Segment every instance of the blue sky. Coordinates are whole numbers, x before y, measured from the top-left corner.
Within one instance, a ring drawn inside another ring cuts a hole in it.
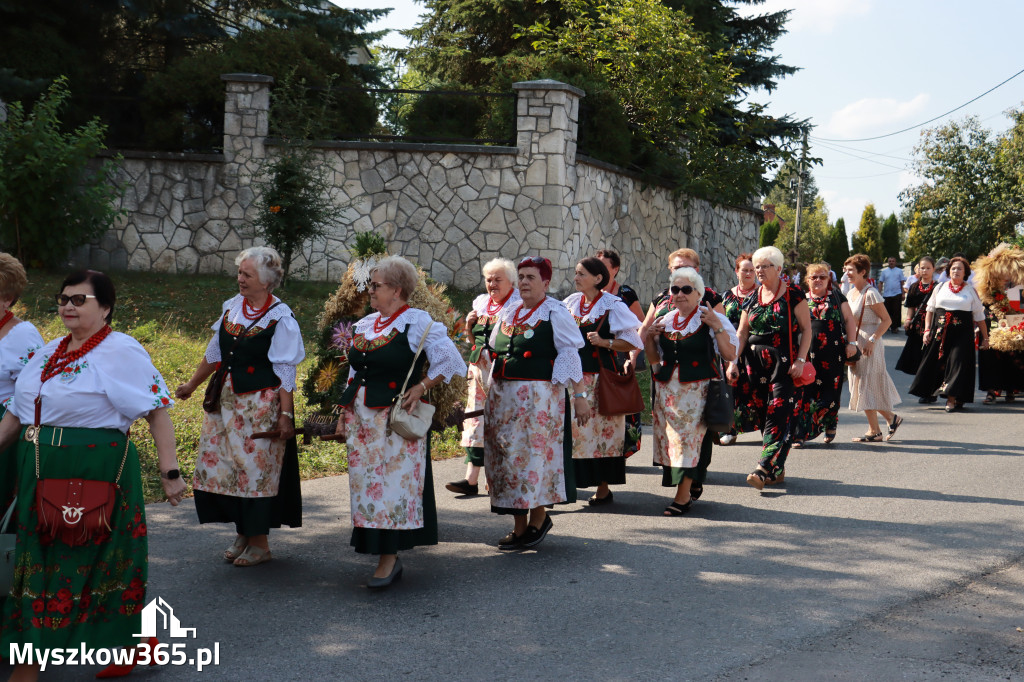
[[[900,211],[899,191],[916,182],[910,162],[922,128],[875,141],[855,142],[826,142],[883,135],[921,123],[965,103],[1024,68],[1024,52],[1017,47],[1024,20],[1024,0],[766,0],[763,11],[793,9],[786,34],[775,44],[783,62],[803,70],[783,80],[773,93],[753,93],[752,99],[769,104],[770,112],[808,118],[816,126],[811,135],[811,155],[820,157],[824,163],[811,169],[832,218],[844,217],[849,232],[855,231],[865,204],[872,202],[881,216]],[[955,113],[925,127],[932,127],[973,114],[994,132],[1004,131],[1009,125],[1005,110],[1024,105],[1024,74]],[[360,0],[356,6],[396,8],[374,28],[404,29],[414,26],[424,7],[409,0]],[[404,44],[400,36],[391,35],[385,43]]]

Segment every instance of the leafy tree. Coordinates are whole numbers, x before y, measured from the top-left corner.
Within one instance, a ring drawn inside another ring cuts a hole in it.
[[[56,80],[28,113],[21,101],[8,104],[8,118],[0,127],[0,239],[3,249],[15,253],[20,260],[31,266],[60,264],[65,260],[70,249],[99,236],[110,227],[119,212],[114,206],[122,191],[112,183],[113,163],[107,161],[94,171],[89,165],[103,146],[104,127],[95,119],[70,132],[61,132],[61,112],[70,96],[66,79]]]
[[[773,179],[765,201],[779,206],[783,205],[795,210],[797,204],[798,160],[794,158],[786,160]],[[818,196],[819,191],[815,180],[809,169],[805,168],[804,173],[803,198],[802,205],[805,210],[814,210],[815,200]]]
[[[874,264],[882,261],[882,252],[881,229],[874,204],[868,203],[862,214],[858,230],[852,237],[854,253],[865,253]]]
[[[1015,222],[1006,206],[1007,187],[1013,187],[1012,179],[1007,179],[994,162],[999,144],[974,116],[923,132],[923,141],[915,147],[915,173],[924,180],[921,184],[905,189],[900,195],[902,202],[921,216],[910,232],[915,246],[933,254],[950,254],[961,250],[971,259],[989,250],[1000,241],[1012,235]]]
[[[812,202],[803,212],[801,220],[797,261],[804,262],[818,262],[824,259],[832,229],[828,222],[828,210],[822,197],[815,197]],[[773,244],[787,256],[794,247],[794,230],[796,210],[784,205],[776,208],[779,217],[785,222],[787,229],[781,232]]]
[[[838,218],[836,222],[829,231],[829,236],[826,248],[823,257],[824,261],[829,263],[834,271],[838,273],[846,259],[850,256],[849,242],[846,230],[844,218]]]
[[[759,231],[759,247],[773,246],[779,235],[780,229],[780,224],[776,219],[762,224]]]
[[[900,234],[899,224],[895,213],[891,213],[882,224],[880,231],[882,257],[886,259],[890,257],[894,257],[898,259],[901,257]]]

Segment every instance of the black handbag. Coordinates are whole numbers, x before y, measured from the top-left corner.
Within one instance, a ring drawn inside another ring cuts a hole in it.
[[[719,357],[714,351],[713,342],[709,334],[709,349],[716,376],[709,381],[706,403],[704,409],[704,420],[708,429],[722,434],[732,429],[735,417],[732,387],[726,382],[722,380],[721,361]]]

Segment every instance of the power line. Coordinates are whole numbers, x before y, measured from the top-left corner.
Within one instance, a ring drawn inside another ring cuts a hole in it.
[[[1024,68],[1008,78],[979,95],[955,108],[933,118],[918,124],[890,133],[873,137],[844,139],[816,138],[821,141],[832,142],[863,142],[881,139],[901,134],[921,127],[938,120],[963,108],[974,102],[1004,85],[1018,76],[1024,73]]]
[[[890,171],[876,174],[860,176],[828,176],[822,175],[816,176],[816,179],[825,180],[850,180],[869,179],[887,176],[905,172],[909,169],[899,169],[901,170]]]
[[[843,154],[861,160],[888,167],[902,170],[903,168],[870,158],[870,156],[881,156],[900,161],[909,162],[912,160],[904,158],[891,156],[883,154],[871,154],[868,156],[863,156],[838,148],[823,143],[819,143],[820,146],[833,152]]]

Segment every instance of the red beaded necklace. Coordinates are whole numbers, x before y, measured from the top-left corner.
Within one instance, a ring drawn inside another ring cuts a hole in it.
[[[699,309],[699,307],[695,307],[693,311],[684,319],[682,323],[679,322],[679,316],[678,311],[672,325],[674,329],[678,331],[684,329],[697,312]]]
[[[960,293],[966,285],[966,280],[960,283],[962,284],[956,285],[950,280],[949,287],[950,291],[954,294]]]
[[[579,306],[580,317],[583,318],[587,317],[593,309],[596,304],[602,297],[604,292],[599,292],[599,293],[589,305],[586,304],[585,295],[581,295]]]
[[[757,284],[749,289],[745,290],[741,287],[737,285],[734,290],[737,296],[744,299],[748,297],[757,289]]]
[[[526,313],[524,317],[520,318],[520,313],[524,307],[522,302],[514,314],[513,319],[513,326],[518,326],[526,322],[532,315],[543,303],[545,299],[543,297],[540,302]]]
[[[110,326],[105,324],[102,328],[91,336],[76,350],[69,353],[67,349],[72,338],[70,334],[63,338],[55,351],[48,360],[43,368],[41,375],[42,383],[62,373],[72,364],[87,354],[102,342],[112,331]]]
[[[763,297],[764,285],[761,285],[760,289],[758,293],[758,298],[759,302],[762,306],[766,306],[775,300],[778,296],[781,290],[784,283],[781,277],[779,283],[774,293],[771,297],[768,302],[763,302]]]
[[[243,297],[243,302],[242,311],[245,318],[249,320],[255,320],[265,313],[271,304],[274,296],[268,294],[266,301],[260,308],[254,308],[249,302],[247,298]]]
[[[920,293],[929,293],[934,285],[934,280],[927,285],[922,284],[919,280],[918,286]]]
[[[499,302],[495,303],[489,298],[487,303],[485,312],[488,317],[494,317],[500,311],[511,296],[514,290],[510,290],[508,294]]]
[[[14,317],[12,310],[7,310],[3,316],[0,320],[0,330]]]
[[[409,305],[404,303],[397,311],[387,318],[378,318],[373,324],[373,329],[375,333],[381,333],[399,316],[404,312],[409,309]]]

